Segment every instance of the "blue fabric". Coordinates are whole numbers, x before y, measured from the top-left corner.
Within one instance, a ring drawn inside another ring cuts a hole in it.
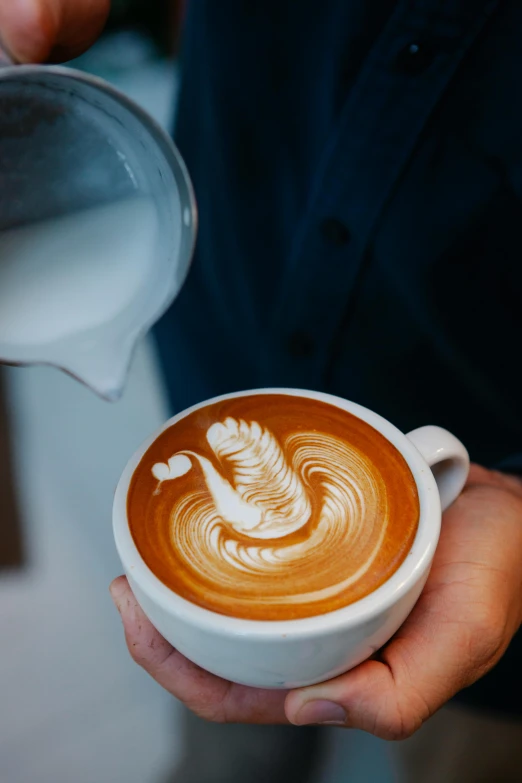
[[[326,390],[375,409],[405,431],[430,422],[447,427],[465,442],[475,462],[522,471],[522,408],[519,370],[522,351],[522,56],[522,5],[515,0],[374,0],[300,0],[195,0],[190,4],[184,47],[184,77],[178,111],[177,140],[194,182],[201,220],[195,263],[183,292],[158,327],[157,335],[173,408],[178,410],[215,394],[257,386],[284,385]],[[517,713],[516,690],[504,684],[503,663],[468,695],[485,704]]]

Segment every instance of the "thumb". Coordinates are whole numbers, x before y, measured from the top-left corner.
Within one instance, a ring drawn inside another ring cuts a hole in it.
[[[3,45],[15,61],[21,63],[66,60],[78,55],[90,46],[102,30],[110,10],[110,0],[9,0],[9,2],[0,2],[0,38]]]
[[[412,683],[397,683],[390,667],[381,661],[369,660],[346,674],[322,684],[291,692],[286,698],[285,711],[290,722],[296,725],[317,724],[335,725],[360,729],[387,740],[403,739],[412,735],[431,714],[430,708]]]
[[[499,646],[496,636],[492,634],[493,622],[483,621],[478,626],[471,617],[469,624],[463,621],[462,614],[452,619],[444,609],[437,611],[433,601],[427,597],[419,602],[408,620],[388,645],[373,659],[368,660],[345,674],[324,683],[292,691],[286,698],[285,709],[288,720],[297,725],[316,723],[328,723],[361,729],[387,740],[405,739],[410,736],[435,712],[461,689],[469,685],[489,669],[498,656]]]

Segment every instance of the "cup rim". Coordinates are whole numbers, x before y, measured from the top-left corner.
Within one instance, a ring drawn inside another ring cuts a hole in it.
[[[274,387],[241,391],[217,396],[194,405],[170,418],[144,441],[127,463],[116,488],[113,507],[113,529],[116,547],[126,574],[152,602],[180,621],[204,630],[211,630],[218,634],[267,638],[308,636],[312,633],[327,632],[359,626],[386,611],[399,602],[423,576],[431,563],[440,534],[441,510],[439,493],[432,471],[412,442],[395,426],[378,414],[358,404],[327,393],[300,389]],[[142,558],[132,538],[127,517],[127,496],[129,484],[136,468],[147,450],[161,433],[196,410],[214,403],[246,396],[273,394],[303,397],[332,405],[353,414],[374,428],[399,450],[409,466],[417,487],[420,508],[418,528],[412,546],[399,568],[377,589],[351,604],[329,612],[303,618],[276,620],[255,620],[223,615],[190,602],[166,586],[151,570]]]

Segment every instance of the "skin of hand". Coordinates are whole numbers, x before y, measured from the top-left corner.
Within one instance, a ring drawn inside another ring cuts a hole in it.
[[[82,53],[95,41],[105,25],[110,8],[110,0],[1,0],[0,5],[0,39],[4,47],[16,62],[24,63],[35,62],[54,62],[67,60]]]
[[[522,480],[473,465],[464,491],[443,516],[441,537],[425,589],[408,619],[386,646],[375,656],[348,672],[327,682],[291,691],[264,690],[237,685],[208,673],[182,656],[155,630],[138,605],[125,577],[119,577],[111,584],[111,595],[122,617],[127,644],[132,657],[160,684],[200,717],[217,722],[327,724],[362,729],[388,741],[408,738],[437,710],[458,691],[476,681],[498,662],[522,621]]]

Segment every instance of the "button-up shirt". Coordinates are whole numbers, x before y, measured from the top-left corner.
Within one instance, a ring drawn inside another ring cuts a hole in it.
[[[193,267],[181,295],[156,330],[173,408],[177,410],[219,393],[263,386],[287,386],[325,390],[370,407],[405,431],[430,422],[449,428],[466,444],[475,462],[522,472],[522,399],[519,367],[522,357],[522,4],[515,0],[260,0],[196,0],[190,3],[184,45],[184,76],[178,110],[177,141],[193,179],[199,209],[200,231]],[[519,709],[498,679],[514,657],[514,643],[496,672],[474,689],[504,709]]]

